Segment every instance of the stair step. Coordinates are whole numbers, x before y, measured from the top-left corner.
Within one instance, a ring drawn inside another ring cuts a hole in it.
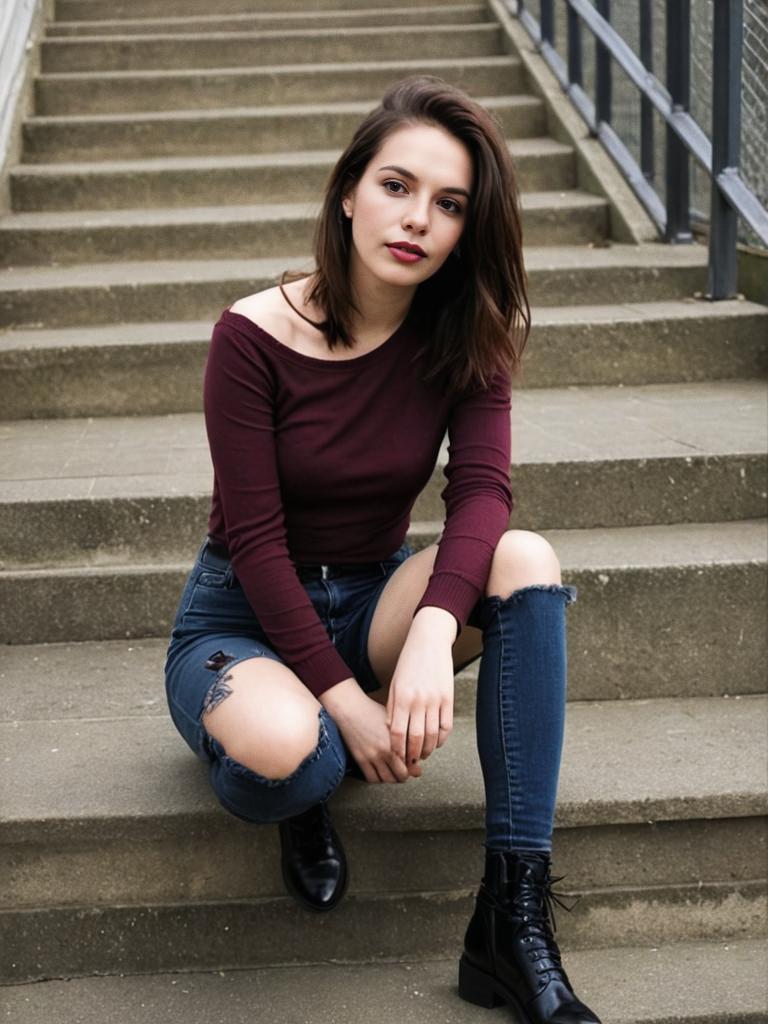
[[[142,975],[138,977],[104,977],[13,986],[3,994],[13,1024],[43,1024],[58,1019],[87,1024],[151,1024],[160,1019],[171,1024],[208,1024],[226,1009],[226,1019],[238,1024],[252,1019],[254,1006],[259,1008],[259,1024],[358,1024],[362,1021],[382,1022],[381,1007],[387,1007],[387,1019],[405,1024],[477,1024],[478,1009],[457,996],[457,975],[461,936],[457,935],[454,954],[448,959],[405,963],[352,965],[330,963],[229,972]],[[721,941],[574,951],[565,954],[564,963],[577,995],[611,1024],[757,1024],[764,1024],[768,1002],[763,970],[768,950],[764,939],[730,939]]]
[[[252,1018],[294,1023],[388,1018],[467,1021],[479,1012],[456,995],[456,963],[482,869],[484,804],[474,720],[479,661],[457,675],[455,732],[405,790],[345,780],[332,804],[351,862],[350,894],[332,916],[309,915],[284,894],[276,828],[256,829],[223,812],[168,717],[163,686],[164,647],[179,594],[206,525],[212,476],[200,410],[201,373],[214,321],[236,298],[273,284],[285,269],[309,269],[314,206],[342,149],[389,83],[417,70],[456,82],[488,109],[503,129],[520,175],[531,303],[535,314],[526,378],[512,400],[514,524],[549,538],[579,599],[569,611],[568,710],[558,803],[554,869],[580,899],[574,914],[558,913],[558,937],[578,993],[607,1019],[627,1024],[758,1024],[768,1011],[763,971],[766,943],[766,608],[768,579],[766,395],[758,380],[768,364],[764,306],[696,301],[708,286],[703,246],[613,245],[606,201],[579,190],[574,148],[544,137],[550,115],[489,8],[436,0],[300,0],[220,0],[213,15],[209,0],[55,0],[58,19],[41,42],[35,113],[22,124],[22,162],[11,170],[11,213],[0,219],[0,430],[5,452],[0,518],[2,748],[0,946],[0,983],[12,982],[10,1012],[30,1024],[52,1019],[105,1020]],[[432,479],[417,502],[408,539],[417,549],[436,541],[442,528],[445,442]],[[122,976],[36,984],[27,982],[97,973]]]
[[[314,261],[308,256],[277,259],[141,261],[0,270],[0,326],[59,327],[144,320],[165,322],[192,319],[215,320],[236,298],[274,285],[284,270],[310,270]],[[527,248],[526,259],[530,302],[535,306],[555,306],[577,302],[584,305],[678,300],[706,287],[707,253],[703,246],[671,247],[659,243],[640,246],[611,244],[604,246],[548,246]]]
[[[312,245],[313,231],[322,206],[318,202],[272,203],[242,206],[226,205],[166,209],[13,213],[0,218],[0,265],[15,266],[42,264],[59,265],[122,260],[171,260],[179,251],[193,259],[245,258],[256,250],[265,258],[302,255]],[[523,230],[533,245],[558,244],[583,244],[606,237],[608,226],[608,202],[605,198],[574,190],[563,192],[525,193],[521,198]]]
[[[189,753],[165,716],[0,723],[6,762],[3,784],[5,880],[0,933],[14,953],[14,965],[3,968],[6,982],[70,974],[226,967],[326,959],[350,959],[415,958],[449,954],[466,921],[482,865],[483,789],[472,720],[458,719],[448,742],[425,763],[423,776],[404,785],[375,787],[348,778],[333,797],[334,819],[344,836],[351,863],[349,897],[316,934],[303,911],[283,894],[275,828],[255,829],[222,813],[208,786],[205,769]],[[744,697],[569,704],[553,848],[580,908],[557,925],[565,947],[680,941],[738,933],[745,938],[764,933],[764,916],[765,783],[759,761],[764,749],[768,698]],[[594,865],[600,856],[599,889]]]
[[[524,356],[524,375],[516,386],[520,389],[577,385],[636,385],[763,377],[768,369],[767,307],[739,300],[716,302],[690,300],[591,307],[543,307],[532,310],[532,331]],[[200,411],[202,404],[202,374],[213,324],[211,320],[160,323],[154,322],[36,330],[24,329],[0,332],[0,419],[121,415],[150,415]]]
[[[570,694],[594,694],[614,698],[712,691],[716,678],[737,679],[740,692],[759,692],[765,689],[766,640],[763,614],[766,603],[766,523],[763,519],[738,522],[542,532],[559,556],[565,582],[577,587],[580,599],[569,608]],[[132,551],[121,552],[122,563],[0,571],[0,598],[4,611],[1,642],[16,645],[168,636],[175,609],[195,552],[191,550],[173,562],[167,552],[162,559],[142,563]],[[442,524],[413,524],[408,539],[416,547],[437,541]],[[208,500],[201,496],[194,549],[204,538]],[[158,502],[156,519],[162,523],[162,505]],[[160,528],[149,522],[147,532]]]
[[[561,529],[747,519],[766,514],[767,395],[760,380],[710,383],[528,390],[515,395],[511,419],[513,444],[511,483],[517,502],[513,520],[520,528]],[[1,428],[5,452],[0,520],[0,561],[5,569],[83,561],[98,564],[124,556],[139,560],[167,559],[190,550],[200,532],[202,509],[210,494],[212,470],[202,414],[185,413],[165,416],[13,421]],[[449,440],[445,436],[430,480],[415,502],[411,518],[421,521],[441,520]]]
[[[77,20],[144,19],[157,16],[157,0],[58,0],[56,8],[56,20],[66,22]],[[270,0],[269,7],[272,12],[309,12],[331,10],[352,10],[360,8],[360,0]],[[210,14],[211,8],[209,0],[164,0],[163,13],[165,17],[190,17]],[[218,0],[216,9],[220,15],[243,14],[251,13],[253,9],[253,0]],[[377,0],[377,7],[392,10],[401,7],[403,0]],[[445,4],[445,0],[418,0],[419,6],[437,10]]]
[[[66,642],[5,646],[0,673],[0,689],[4,694],[4,716],[9,720],[55,720],[98,717],[131,717],[167,714],[165,698],[158,686],[163,674],[168,638]],[[568,697],[570,701],[641,699],[668,697],[733,697],[733,680],[730,676],[707,673],[691,679],[648,676],[643,669],[627,666],[624,687],[617,692],[613,680],[579,665],[578,660],[569,668]],[[455,675],[454,712],[457,717],[474,718],[479,664],[479,659]],[[761,692],[759,676],[738,680],[741,693]],[[35,666],[33,675],[27,672],[30,665]],[[25,685],[14,685],[23,678]]]
[[[455,25],[428,24],[410,25],[405,33],[390,24],[383,27],[307,28],[249,31],[141,35],[44,38],[39,43],[41,68],[44,73],[91,70],[137,70],[243,66],[294,63],[337,63],[359,60],[361,52],[374,59],[496,56],[503,51],[501,26],[495,21]]]
[[[93,163],[18,165],[9,173],[14,209],[19,212],[38,210],[79,210],[204,206],[216,203],[241,204],[260,196],[269,196],[273,202],[307,201],[321,196],[324,184],[341,154],[335,150],[312,151],[209,157],[164,157],[142,160],[108,161]],[[573,148],[544,137],[514,140],[507,145],[516,163],[519,187],[525,192],[575,188],[575,162]]]
[[[117,71],[77,72],[39,75],[35,81],[36,114],[45,116],[123,113],[127,112],[228,107],[249,107],[272,104],[311,103],[321,94],[328,102],[350,100],[362,95],[381,96],[390,84],[412,73],[434,74],[465,89],[473,96],[521,93],[525,82],[520,59],[503,53],[498,56],[447,58],[396,59],[384,61],[358,60],[337,64],[298,64],[192,70]]]
[[[697,819],[743,818],[767,812],[763,759],[768,721],[768,695],[736,695],[729,697],[635,699],[568,703],[556,822],[559,829]],[[5,843],[66,843],[70,830],[83,840],[89,832],[116,839],[135,827],[145,838],[163,822],[164,831],[184,834],[191,821],[208,824],[220,817],[230,826],[208,785],[206,772],[184,744],[167,715],[102,716],[58,720],[0,721],[5,767],[1,784]],[[476,751],[474,719],[457,718],[448,742],[423,763],[424,775],[401,785],[372,786],[354,779],[343,781],[334,816],[348,828],[388,832],[479,829],[483,823],[483,782]],[[3,671],[3,689],[21,682]],[[164,700],[161,676],[155,682],[155,698]],[[82,773],[87,762],[98,767],[86,780]],[[228,884],[227,879],[209,878],[213,888]],[[70,894],[60,893],[60,902],[78,902]],[[398,862],[390,871],[403,873],[407,866]],[[388,889],[389,883],[377,878],[375,888]],[[6,888],[5,905],[13,905]]]
[[[439,6],[427,6],[417,3],[410,7],[370,8],[335,10],[250,12],[225,16],[211,14],[195,17],[159,17],[93,21],[56,21],[46,25],[46,36],[51,37],[165,34],[250,31],[259,29],[318,28],[345,28],[357,25],[391,25],[395,19],[398,25],[418,24],[438,19],[441,24],[480,22],[491,19],[490,12],[484,4],[446,4],[444,0]]]
[[[23,161],[33,163],[92,160],[110,160],[140,157],[226,155],[249,153],[270,153],[308,149],[344,148],[363,119],[379,101],[380,97],[368,101],[236,107],[201,110],[57,117],[30,117],[22,125]],[[539,136],[545,133],[544,102],[534,95],[476,97],[477,101],[494,115],[505,135],[511,138]]]

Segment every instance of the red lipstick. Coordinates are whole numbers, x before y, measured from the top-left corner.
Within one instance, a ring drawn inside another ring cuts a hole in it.
[[[426,253],[416,244],[403,241],[392,243],[387,243],[387,247],[394,257],[402,262],[414,263],[426,257]]]

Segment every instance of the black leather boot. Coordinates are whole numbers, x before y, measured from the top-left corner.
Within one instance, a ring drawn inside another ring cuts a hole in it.
[[[332,823],[327,804],[322,801],[301,814],[278,822],[281,845],[281,865],[284,882],[289,893],[308,909],[322,912],[331,910],[339,903],[347,887],[347,860],[341,841]]]
[[[467,929],[464,950],[459,966],[459,995],[467,1001],[490,1008],[506,1002],[516,1011],[519,1024],[600,1024],[599,1018],[574,995],[552,932],[556,928],[552,900],[570,911],[552,890],[551,884],[563,878],[550,876],[550,856],[546,853],[523,851],[494,851],[486,848],[485,872],[476,900],[476,909]]]

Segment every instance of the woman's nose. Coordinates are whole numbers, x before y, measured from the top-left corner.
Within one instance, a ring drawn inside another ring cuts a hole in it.
[[[426,211],[411,209],[405,215],[402,222],[404,229],[408,229],[416,231],[422,231],[427,227],[428,219]]]

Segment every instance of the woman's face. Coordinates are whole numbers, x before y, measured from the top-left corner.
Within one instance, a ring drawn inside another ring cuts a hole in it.
[[[371,277],[395,286],[415,286],[433,275],[448,257],[459,240],[467,220],[473,173],[471,156],[464,144],[441,128],[419,124],[401,128],[388,137],[371,161],[354,189],[343,200],[344,213],[352,219],[352,271],[355,276]],[[398,258],[389,246],[404,242],[419,246],[426,255],[410,260]]]

